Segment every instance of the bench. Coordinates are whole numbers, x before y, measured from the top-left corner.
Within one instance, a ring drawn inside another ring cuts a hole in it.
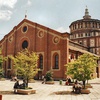
[[[89,94],[90,92],[90,90],[86,89],[75,89],[75,93],[77,94],[81,93],[82,94]]]
[[[90,92],[90,90],[86,89],[82,89],[81,92],[81,94],[89,94]]]
[[[54,81],[46,81],[45,84],[54,84]]]
[[[36,92],[36,90],[28,89],[16,89],[16,92],[14,93],[21,94],[26,94],[24,95],[35,94]]]

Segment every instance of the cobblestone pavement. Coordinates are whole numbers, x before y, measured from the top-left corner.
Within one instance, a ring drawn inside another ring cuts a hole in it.
[[[0,93],[2,93],[2,100],[100,100],[100,79],[92,79],[94,80],[90,80],[89,83],[92,83],[90,84],[94,87],[93,88],[89,88],[89,90],[92,92],[89,94],[73,94],[71,93],[59,95],[54,94],[54,92],[61,91],[72,91],[72,86],[65,86],[64,83],[65,83],[63,80],[63,85],[59,85],[59,81],[55,81],[55,84],[53,85],[41,84],[41,81],[37,81],[34,83],[29,83],[29,87],[32,87],[35,91],[36,89],[36,94],[25,95],[17,94],[13,94],[13,86],[15,82],[9,81],[11,80],[0,81]],[[20,82],[21,84],[21,81]]]

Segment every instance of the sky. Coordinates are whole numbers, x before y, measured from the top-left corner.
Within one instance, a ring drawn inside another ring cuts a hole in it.
[[[58,31],[63,33],[64,32],[69,32],[69,27],[72,22],[77,20],[82,19],[85,13],[86,6],[87,6],[89,13],[90,16],[91,14],[91,18],[95,19],[99,19],[100,21],[100,0],[0,0],[0,40],[14,28],[14,26],[16,26],[25,18],[25,14],[27,15],[27,19],[29,20],[37,23],[50,28]]]

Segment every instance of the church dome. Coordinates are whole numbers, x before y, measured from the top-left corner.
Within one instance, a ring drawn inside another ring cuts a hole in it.
[[[100,28],[100,20],[96,19],[92,19],[90,15],[89,14],[87,6],[85,10],[85,16],[84,14],[83,19],[77,20],[71,23],[70,27],[69,25],[70,29],[70,33],[71,33],[84,30],[90,30],[91,28],[95,30],[99,30]]]

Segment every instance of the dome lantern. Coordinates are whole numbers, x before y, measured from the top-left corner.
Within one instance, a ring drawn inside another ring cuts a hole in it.
[[[85,14],[83,17],[85,19],[91,19],[91,16],[89,14],[87,6],[86,5]]]

